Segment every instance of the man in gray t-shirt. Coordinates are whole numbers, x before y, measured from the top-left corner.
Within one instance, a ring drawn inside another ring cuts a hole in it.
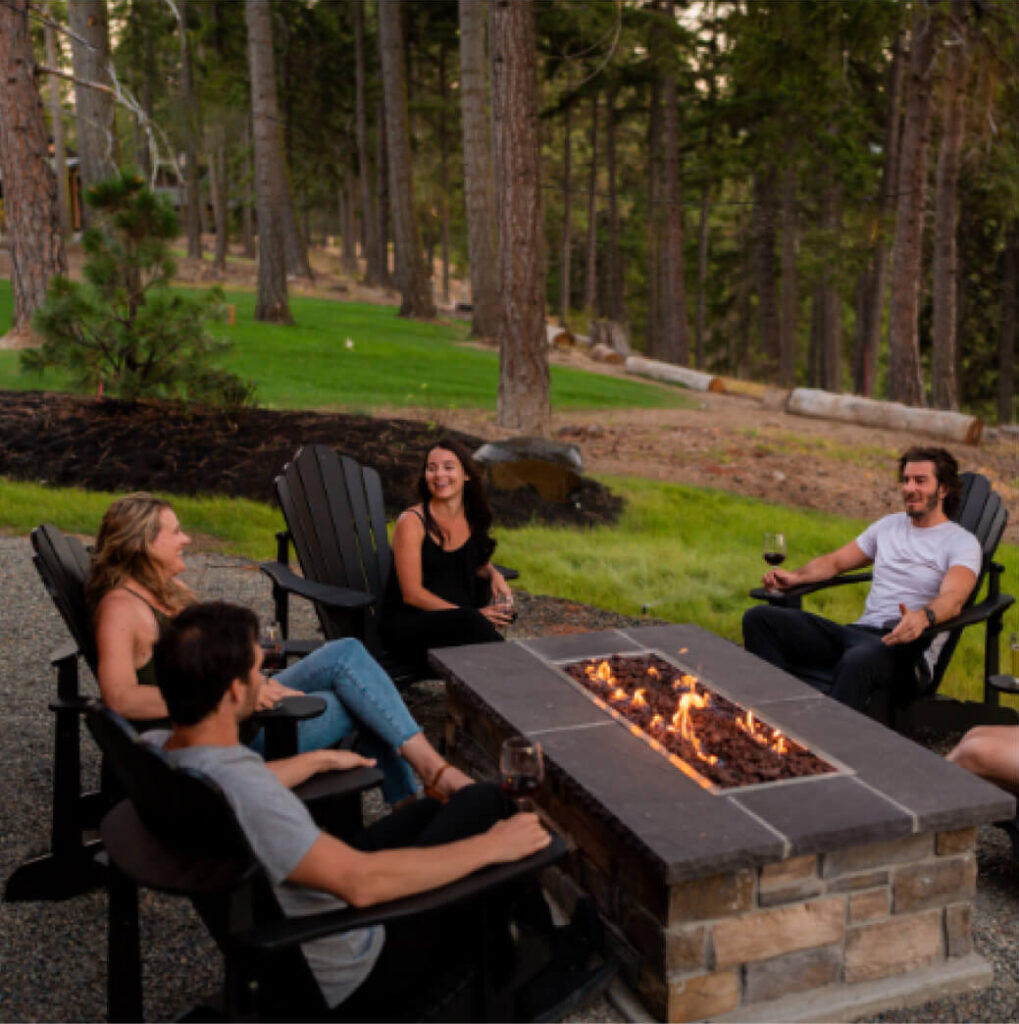
[[[445,805],[429,798],[397,811],[366,829],[348,843],[321,831],[290,788],[319,771],[352,767],[367,761],[349,751],[316,750],[267,765],[260,756],[239,743],[238,726],[255,709],[261,682],[257,619],[249,609],[219,602],[191,605],[165,626],[154,652],[159,686],[168,707],[173,729],[145,735],[178,763],[210,776],[223,790],[254,853],[274,887],[282,912],[295,917],[346,905],[368,906],[441,887],[488,865],[519,860],[547,846],[551,839],[535,814],[515,813],[513,802],[494,785],[473,784],[456,791]],[[345,1002],[354,1019],[385,1019],[398,997],[430,982],[463,957],[463,947],[475,937],[435,915],[406,918],[388,927],[356,930],[303,944],[301,948],[329,1007]],[[393,992],[396,975],[404,989]]]
[[[957,461],[943,448],[912,448],[899,459],[899,476],[905,511],[879,519],[851,542],[833,552],[817,557],[795,571],[772,569],[762,577],[766,588],[778,590],[820,581],[873,563],[873,580],[862,617],[847,627],[802,610],[763,605],[748,610],[742,619],[745,649],[813,684],[812,671],[831,672],[831,696],[854,708],[865,710],[875,687],[889,687],[902,678],[913,679],[916,668],[926,675],[944,641],[943,635],[932,642],[922,636],[927,628],[959,614],[972,591],[981,571],[982,553],[977,538],[949,518],[959,505],[961,490]]]

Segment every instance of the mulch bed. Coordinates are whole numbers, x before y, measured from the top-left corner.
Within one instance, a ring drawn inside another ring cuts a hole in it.
[[[385,484],[387,510],[392,516],[417,500],[413,489],[425,450],[442,436],[452,435],[474,450],[486,439],[424,422],[353,415],[247,409],[229,415],[224,410],[171,403],[84,399],[57,393],[0,391],[0,476],[104,491],[153,490],[185,495],[214,494],[274,502],[272,480],[303,444],[325,443],[378,470]],[[596,525],[617,520],[623,501],[597,482],[584,477],[579,495],[570,503],[546,502],[531,488],[489,493],[497,524],[515,526],[534,520],[549,524]]]

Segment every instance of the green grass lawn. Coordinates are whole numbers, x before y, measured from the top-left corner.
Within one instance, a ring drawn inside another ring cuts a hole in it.
[[[466,344],[467,326],[461,322],[429,323],[400,318],[391,307],[298,297],[290,299],[296,325],[291,328],[254,322],[254,294],[231,291],[226,299],[236,307],[236,325],[216,328],[235,344],[223,365],[258,384],[257,402],[268,408],[369,410],[381,406],[420,406],[438,409],[468,407],[495,409],[498,380],[498,353]],[[620,407],[676,407],[691,404],[691,398],[680,389],[561,367],[551,367],[551,397],[555,409],[606,409]],[[21,373],[18,352],[0,350],[0,388],[66,390],[66,374],[50,370],[41,377]],[[9,282],[0,279],[0,325],[10,322],[12,300]]]
[[[746,592],[757,583],[765,566],[761,557],[761,534],[768,528],[782,528],[789,536],[789,561],[793,566],[840,545],[865,526],[865,522],[734,496],[725,492],[630,478],[611,478],[605,481],[628,499],[625,513],[617,526],[583,530],[531,526],[497,530],[498,559],[521,570],[520,586],[533,593],[552,594],[639,617],[643,613],[670,621],[694,623],[737,642],[740,637],[740,617],[750,602]],[[272,557],[281,516],[266,504],[217,498],[172,498],[187,531],[210,536],[218,549],[256,559]],[[0,480],[0,529],[24,534],[43,519],[77,533],[94,534],[103,511],[113,496]],[[960,642],[942,691],[971,699],[982,698],[982,630],[971,628]],[[839,621],[852,621],[862,610],[866,587],[841,587],[808,599],[810,609]],[[1019,547],[1002,544],[997,558],[1006,565],[1006,581],[1019,577]],[[1006,636],[1019,628],[1019,610],[1011,608],[1002,639],[1002,665],[1007,665]]]

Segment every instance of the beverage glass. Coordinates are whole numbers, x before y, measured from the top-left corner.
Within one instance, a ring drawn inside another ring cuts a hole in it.
[[[262,627],[259,640],[263,653],[262,669],[263,673],[268,673],[285,667],[285,662],[281,629],[278,623],[274,621],[269,621]]]
[[[495,606],[508,609],[511,623],[516,621],[518,613],[514,605],[514,601],[511,595],[500,593],[494,597],[492,602]]]
[[[518,809],[522,811],[535,810],[533,801],[529,799],[541,786],[544,778],[544,765],[543,752],[540,744],[523,736],[516,736],[503,741],[500,756],[500,776],[502,789],[515,799]]]
[[[763,558],[771,568],[777,568],[785,560],[787,552],[786,536],[783,532],[764,532],[763,547]]]

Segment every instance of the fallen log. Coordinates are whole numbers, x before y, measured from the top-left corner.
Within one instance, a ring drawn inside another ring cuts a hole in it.
[[[763,400],[769,389],[769,385],[754,381],[723,376],[718,378],[722,383],[722,391],[727,394],[731,394]]]
[[[588,354],[597,361],[616,364],[624,364],[625,357],[607,345],[599,342],[593,345],[590,349]]]
[[[574,343],[573,337],[565,326],[547,323],[546,330],[547,344],[551,347],[571,347]]]
[[[924,433],[950,441],[974,445],[980,442],[983,426],[979,418],[955,412],[914,407],[856,396],[831,393],[817,389],[797,388],[792,391],[786,404],[786,412],[810,417],[831,419],[866,426]]]
[[[625,357],[632,354],[629,335],[625,325],[617,321],[601,319],[592,322],[590,326],[592,344],[602,343]]]
[[[697,391],[719,392],[723,390],[722,380],[717,376],[674,364],[659,361],[639,356],[628,356],[625,365],[627,372],[670,383],[676,383]]]

